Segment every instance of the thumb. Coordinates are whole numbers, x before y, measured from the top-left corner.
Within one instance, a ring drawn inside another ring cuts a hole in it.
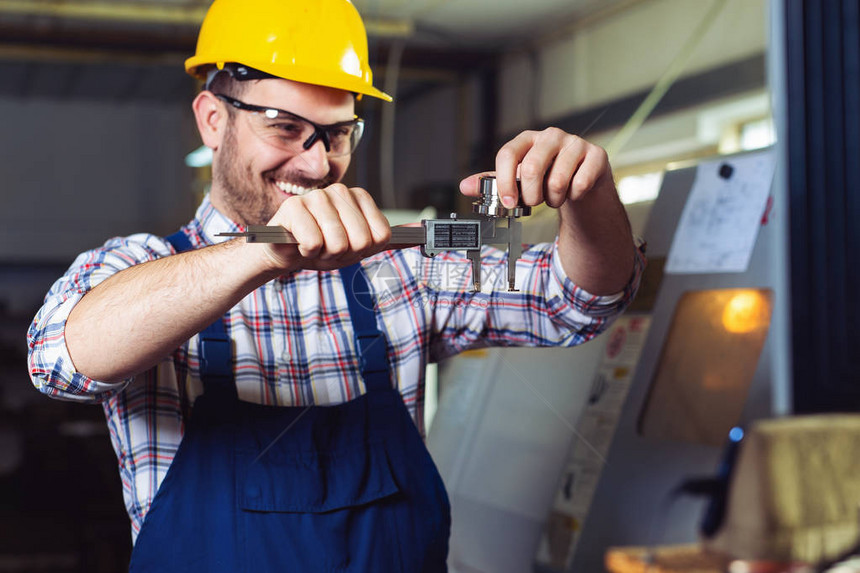
[[[460,190],[463,195],[471,197],[480,197],[480,192],[479,181],[481,177],[490,176],[495,176],[495,172],[491,171],[476,173],[465,178],[460,182],[459,187]]]

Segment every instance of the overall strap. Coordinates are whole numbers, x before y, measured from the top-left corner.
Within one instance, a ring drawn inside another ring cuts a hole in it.
[[[193,249],[193,246],[185,232],[180,230],[164,238],[174,247],[178,254]]]
[[[375,305],[369,284],[360,263],[340,269],[342,279],[346,293],[349,311],[355,333],[355,344],[359,359],[361,373],[368,391],[391,389],[390,373],[387,352],[387,342],[384,334],[378,330],[374,309]]]
[[[232,343],[227,333],[223,316],[199,333],[200,376],[204,386],[204,394],[221,394],[226,397],[237,398],[232,365]],[[178,253],[192,250],[193,246],[185,233],[180,230],[164,238],[174,247]]]

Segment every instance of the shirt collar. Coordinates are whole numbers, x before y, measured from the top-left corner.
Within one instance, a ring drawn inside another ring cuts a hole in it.
[[[231,239],[231,237],[217,236],[221,233],[228,233],[241,232],[245,231],[244,227],[237,224],[219,211],[212,205],[209,194],[207,193],[198,208],[196,214],[197,221],[199,221],[203,238],[206,244],[217,244]]]

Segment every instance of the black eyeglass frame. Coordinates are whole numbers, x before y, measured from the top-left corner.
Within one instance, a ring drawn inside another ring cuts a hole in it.
[[[282,115],[308,123],[314,128],[314,132],[301,144],[304,150],[310,149],[318,140],[322,141],[327,153],[331,153],[331,143],[328,131],[342,127],[352,126],[360,130],[355,143],[348,152],[342,155],[349,155],[354,151],[361,139],[364,128],[364,120],[357,116],[350,120],[323,125],[310,120],[292,112],[272,107],[249,104],[225,94],[214,93],[214,95],[226,103],[238,109],[245,111],[260,113],[271,119],[276,119],[270,115],[273,111],[278,116]]]

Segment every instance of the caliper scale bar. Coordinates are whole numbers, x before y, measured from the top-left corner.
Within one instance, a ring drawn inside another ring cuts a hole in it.
[[[281,226],[249,225],[246,232],[230,232],[220,233],[219,236],[238,237],[245,237],[248,243],[254,243],[298,244],[298,242],[292,234]],[[421,226],[396,226],[391,228],[392,234],[389,244],[394,248],[401,248],[421,245],[425,243],[425,229]]]

